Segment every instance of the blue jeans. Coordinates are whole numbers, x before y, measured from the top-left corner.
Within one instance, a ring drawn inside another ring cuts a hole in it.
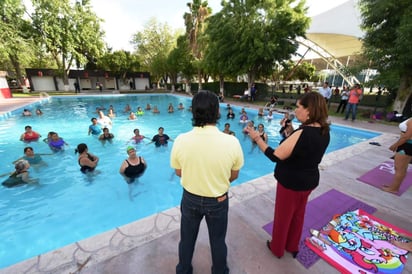
[[[227,193],[219,198],[211,198],[198,196],[190,193],[184,189],[181,202],[181,221],[179,251],[179,262],[176,268],[176,273],[181,274],[190,274],[193,272],[192,261],[193,254],[201,220],[205,217],[208,229],[212,258],[212,269],[211,273],[216,274],[220,274],[229,273],[229,269],[227,266],[227,247],[225,241],[228,219],[228,198]]]
[[[345,120],[347,120],[349,116],[349,113],[352,112],[352,121],[355,120],[357,112],[357,104],[349,103],[348,104],[346,109]]]

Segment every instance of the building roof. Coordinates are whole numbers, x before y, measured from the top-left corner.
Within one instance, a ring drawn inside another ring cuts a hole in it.
[[[361,19],[359,8],[355,0],[350,0],[344,3],[316,16],[312,17],[312,21],[310,27],[306,33],[307,39],[320,46],[336,58],[345,56],[356,55],[361,51],[362,43],[360,39],[364,34],[360,27]]]

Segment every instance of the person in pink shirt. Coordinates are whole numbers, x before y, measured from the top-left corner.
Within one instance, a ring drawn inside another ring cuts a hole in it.
[[[357,105],[359,104],[360,98],[362,94],[362,90],[359,84],[355,84],[355,86],[351,89],[349,93],[348,104],[346,109],[345,120],[347,120],[351,111],[352,115],[352,120],[353,122],[356,118],[357,110]]]

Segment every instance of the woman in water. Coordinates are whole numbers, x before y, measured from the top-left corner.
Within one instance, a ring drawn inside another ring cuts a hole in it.
[[[42,159],[41,155],[53,155],[51,154],[44,154],[34,153],[34,151],[32,147],[25,147],[24,150],[24,156],[14,161],[13,164],[15,164],[19,161],[21,160],[25,160],[28,161],[31,166],[33,166],[48,165]]]
[[[50,135],[50,139],[48,140],[48,144],[50,148],[54,151],[60,151],[64,149],[64,145],[69,145],[62,139],[64,138],[59,137],[57,133],[55,132],[51,132]]]
[[[105,142],[107,139],[110,143],[114,137],[115,136],[111,133],[110,133],[108,128],[104,128],[103,131],[103,133],[99,136],[99,140]]]
[[[131,138],[131,141],[134,141],[135,144],[137,144],[143,141],[144,137],[145,139],[146,137],[142,135],[140,135],[140,133],[139,129],[135,128],[137,129],[133,129],[135,130],[133,131],[135,135]]]
[[[21,135],[20,140],[26,142],[37,141],[41,136],[40,134],[34,131],[33,131],[31,126],[27,125],[26,127],[25,125],[25,132]]]
[[[98,157],[88,152],[88,148],[86,144],[82,143],[80,143],[75,150],[75,154],[79,153],[78,162],[80,166],[80,171],[83,173],[91,172],[94,171],[99,161]]]
[[[126,179],[127,184],[132,184],[135,180],[136,179],[143,175],[144,172],[147,166],[145,161],[143,157],[137,155],[136,150],[133,146],[128,146],[126,150],[128,155],[128,159],[124,160],[121,166],[119,171],[121,175]]]
[[[19,186],[26,184],[38,183],[38,181],[39,180],[30,178],[29,175],[28,169],[30,168],[30,164],[25,160],[20,160],[15,163],[15,170],[3,183],[2,181],[2,185],[9,188]]]

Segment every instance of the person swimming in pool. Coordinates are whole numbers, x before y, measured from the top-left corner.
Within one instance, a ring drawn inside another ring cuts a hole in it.
[[[40,134],[35,131],[33,131],[31,126],[30,125],[26,125],[28,126],[25,126],[25,132],[21,135],[20,140],[26,142],[38,141],[38,140],[41,136]]]
[[[167,146],[168,142],[168,140],[173,141],[167,134],[164,134],[164,129],[163,127],[159,127],[158,132],[158,134],[154,135],[151,142],[147,144],[155,143],[155,146],[158,147],[163,146]]]
[[[59,137],[57,133],[55,132],[51,132],[51,134],[50,138],[48,142],[48,144],[51,149],[52,150],[57,152],[63,150],[65,145],[69,145],[62,139],[64,138]]]
[[[28,169],[29,170],[30,166],[29,162],[25,160],[20,160],[15,163],[15,170],[6,180],[2,182],[2,185],[9,188],[14,187],[21,186],[27,184],[33,184],[38,183],[38,179],[36,179],[30,178]]]
[[[143,135],[140,135],[140,133],[139,129],[135,128],[137,129],[133,129],[135,130],[133,131],[135,135],[131,138],[131,142],[132,141],[136,144],[140,143],[144,140],[142,139],[148,138]]]
[[[143,157],[137,155],[136,150],[133,146],[128,146],[126,150],[128,155],[128,158],[123,161],[119,171],[121,175],[125,178],[127,184],[132,184],[138,178],[143,175],[143,174],[147,167],[147,165]]]
[[[99,118],[97,119],[97,123],[101,126],[102,130],[103,128],[107,128],[111,129],[112,127],[112,123],[111,119],[107,116],[106,117],[102,111],[99,111]]]
[[[101,134],[102,131],[100,125],[98,125],[97,120],[94,116],[92,119],[91,117],[91,121],[92,123],[93,124],[89,125],[88,135],[92,134],[93,136],[97,136]]]
[[[12,162],[15,164],[19,161],[21,160],[25,160],[28,161],[31,166],[38,166],[47,165],[47,163],[43,161],[41,155],[53,155],[51,154],[44,154],[34,153],[34,151],[32,147],[25,147],[24,150],[24,156]]]
[[[80,171],[83,173],[93,172],[95,169],[99,161],[98,157],[88,152],[88,148],[86,144],[82,143],[80,143],[75,150],[75,154],[79,153],[78,162],[80,166]]]
[[[104,128],[103,131],[103,133],[99,136],[99,140],[104,142],[107,141],[112,142],[112,140],[114,137],[115,136],[111,133],[110,133],[108,128]]]

